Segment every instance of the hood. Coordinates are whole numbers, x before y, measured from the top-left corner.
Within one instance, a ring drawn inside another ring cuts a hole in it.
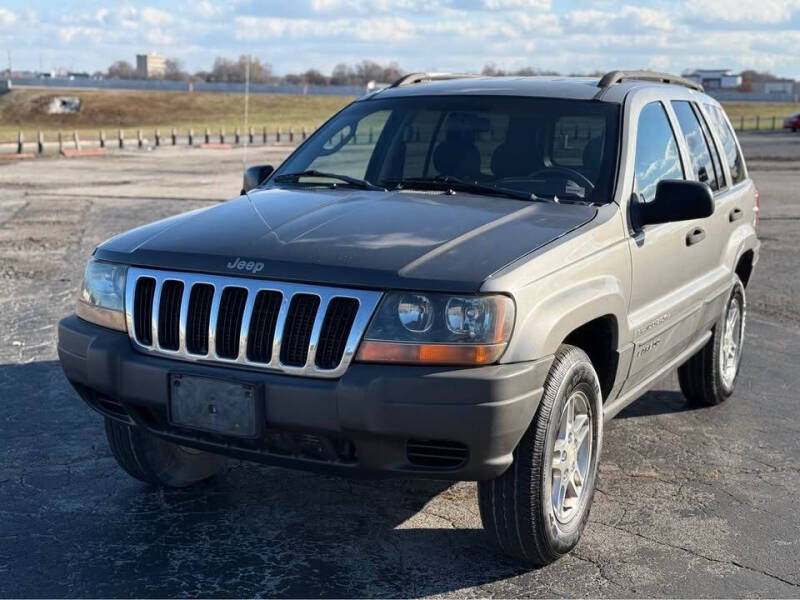
[[[511,262],[591,220],[598,211],[590,206],[525,201],[460,193],[456,194],[304,189],[271,189],[257,191],[231,201],[144,226],[108,240],[95,251],[98,258],[139,266],[365,288],[466,292],[476,291],[490,275]]]

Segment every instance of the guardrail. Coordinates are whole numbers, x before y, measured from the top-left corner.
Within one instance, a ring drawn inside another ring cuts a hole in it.
[[[77,78],[12,78],[8,80],[8,89],[15,87],[37,87],[91,89],[137,90],[233,93],[245,93],[245,83],[235,83],[194,81],[132,80]],[[362,96],[365,92],[365,87],[360,85],[325,85],[274,83],[250,83],[249,94],[285,94]]]
[[[247,145],[288,144],[295,144],[305,140],[313,130],[306,126],[270,129],[266,126],[251,126],[245,131],[237,127],[231,133],[222,127],[216,128],[205,127],[201,131],[191,128],[180,130],[175,127],[163,130],[159,128],[146,131],[140,128],[134,130],[121,128],[110,131],[108,136],[105,129],[98,129],[96,135],[89,137],[83,136],[76,130],[65,132],[59,131],[56,135],[46,136],[40,130],[34,139],[26,139],[22,131],[18,131],[15,141],[0,142],[0,154],[15,154],[19,155],[42,154],[54,151],[62,154],[66,151],[79,151],[89,149],[139,149],[165,147],[219,147]]]

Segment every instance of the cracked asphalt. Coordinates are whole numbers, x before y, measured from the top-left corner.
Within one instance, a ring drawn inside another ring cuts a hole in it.
[[[0,597],[328,596],[675,597],[800,597],[800,252],[797,241],[800,230],[800,135],[750,135],[742,138],[750,170],[762,195],[762,258],[748,289],[750,306],[742,374],[734,397],[722,406],[704,409],[687,408],[671,375],[607,426],[598,491],[584,538],[573,553],[547,568],[531,571],[507,560],[490,546],[481,529],[474,484],[421,481],[354,481],[232,461],[225,473],[195,489],[161,492],[131,479],[117,467],[107,447],[100,417],[84,406],[63,378],[55,353],[56,320],[70,312],[85,261],[95,244],[135,225],[232,197],[239,190],[243,151],[177,150],[117,153],[107,157],[26,161],[0,167]],[[279,162],[286,148],[250,148],[248,162]]]

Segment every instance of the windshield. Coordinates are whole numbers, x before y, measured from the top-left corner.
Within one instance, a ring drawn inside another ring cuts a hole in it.
[[[532,194],[540,198],[599,203],[611,202],[616,163],[619,106],[600,102],[520,97],[462,95],[372,99],[353,103],[324,125],[279,168],[269,185],[353,185],[357,183],[389,189],[423,189],[426,182],[469,182]]]

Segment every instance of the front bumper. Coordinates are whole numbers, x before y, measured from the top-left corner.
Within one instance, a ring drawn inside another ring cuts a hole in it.
[[[532,362],[463,369],[396,365],[352,364],[340,379],[331,380],[300,377],[207,364],[190,363],[145,355],[134,351],[126,334],[91,324],[72,315],[59,323],[58,352],[63,371],[84,400],[102,414],[139,426],[176,443],[234,457],[289,467],[370,476],[392,475],[459,480],[491,479],[501,474],[512,463],[512,453],[535,414],[552,357]],[[174,427],[167,419],[170,374],[196,375],[255,385],[263,424],[257,439],[245,439]]]

